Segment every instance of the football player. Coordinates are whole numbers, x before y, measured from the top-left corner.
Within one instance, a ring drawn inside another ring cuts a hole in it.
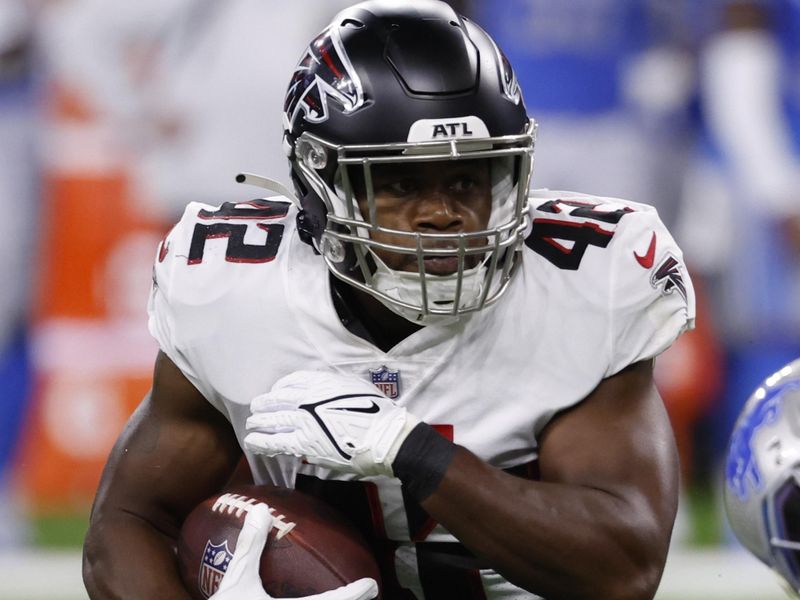
[[[370,539],[381,564],[383,598],[653,598],[662,573],[677,505],[677,459],[668,419],[652,380],[653,359],[694,323],[694,295],[681,254],[652,208],[644,204],[571,192],[529,190],[536,124],[528,117],[512,67],[489,35],[441,1],[372,0],[343,11],[306,49],[288,86],[283,123],[295,193],[215,206],[192,204],[158,249],[150,307],[150,330],[160,343],[152,390],[119,438],[100,485],[85,546],[85,578],[92,597],[184,597],[172,554],[175,535],[187,511],[226,483],[243,451],[256,482],[271,482],[311,491],[350,515]],[[243,174],[241,180],[280,190],[264,178]],[[235,582],[219,592],[236,597]]]
[[[730,439],[725,467],[724,503],[729,522],[738,540],[760,560],[780,575],[794,592],[800,592],[800,473],[797,468],[800,463],[800,358],[767,378],[753,393],[747,401],[736,423]]]

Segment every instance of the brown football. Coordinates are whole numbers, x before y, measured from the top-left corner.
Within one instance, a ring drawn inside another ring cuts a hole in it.
[[[275,521],[261,558],[260,575],[266,592],[276,598],[300,597],[333,589],[364,577],[372,577],[380,584],[379,569],[370,549],[358,531],[341,515],[321,500],[296,490],[266,485],[250,485],[231,488],[202,502],[187,517],[182,527],[178,545],[178,557],[183,581],[193,597],[198,600],[207,598],[216,591],[233,552],[248,507],[257,503],[266,503],[270,508]]]

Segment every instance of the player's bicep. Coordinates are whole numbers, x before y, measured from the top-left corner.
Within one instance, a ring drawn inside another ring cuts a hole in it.
[[[232,429],[225,417],[209,404],[165,354],[160,353],[156,363],[153,388],[134,413],[116,443],[105,469],[97,495],[93,520],[120,511],[146,520],[171,537],[178,522],[196,504],[220,488],[227,480],[241,456],[241,451]]]
[[[651,360],[635,364],[606,379],[582,402],[553,420],[543,432],[540,449],[540,467],[543,480],[584,486],[605,492],[617,498],[623,509],[634,511],[668,536],[677,506],[678,466],[673,434],[666,411],[653,382]]]

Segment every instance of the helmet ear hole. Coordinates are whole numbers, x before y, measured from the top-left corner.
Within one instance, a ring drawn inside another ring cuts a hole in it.
[[[301,241],[313,247],[316,254],[320,254],[319,253],[314,246],[313,237],[313,227],[309,221],[307,213],[302,209],[297,212],[296,220],[298,235],[300,237]]]
[[[309,189],[302,175],[292,169],[291,178],[297,197],[300,201],[301,209],[298,213],[297,219],[298,233],[302,241],[312,246],[318,252],[317,245],[325,228],[327,219],[325,207],[313,191]]]

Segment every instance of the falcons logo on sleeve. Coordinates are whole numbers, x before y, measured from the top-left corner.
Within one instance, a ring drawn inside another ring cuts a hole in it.
[[[686,287],[679,268],[681,263],[669,253],[656,270],[651,277],[651,283],[654,288],[660,289],[665,296],[677,291],[685,301],[687,299],[686,292]]]
[[[360,80],[347,55],[336,31],[329,27],[318,36],[307,49],[296,68],[288,88],[284,106],[285,115],[291,129],[301,112],[306,120],[313,123],[325,122],[329,117],[329,97],[339,103],[346,114],[352,112],[364,104],[364,95]]]

